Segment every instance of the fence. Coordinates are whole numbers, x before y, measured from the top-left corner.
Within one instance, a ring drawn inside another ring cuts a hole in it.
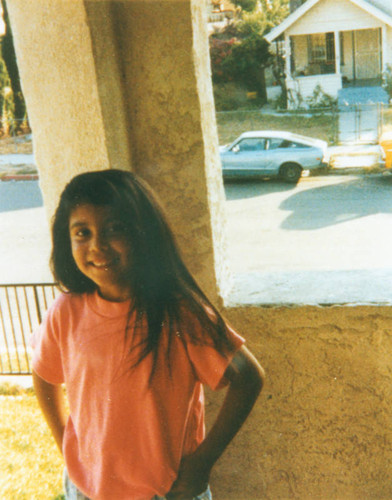
[[[221,111],[216,113],[219,141],[221,145],[230,143],[245,131],[260,130],[279,130],[292,132],[325,140],[331,145],[351,142],[376,143],[384,130],[392,130],[392,108],[382,102],[372,104],[358,104],[339,107],[335,105],[329,108],[322,108],[302,110],[294,110],[278,112],[258,110]]]
[[[33,330],[38,326],[42,319],[44,313],[51,304],[58,293],[55,285],[51,283],[41,283],[37,284],[6,284],[0,285],[0,375],[22,375],[31,374],[29,338]]]

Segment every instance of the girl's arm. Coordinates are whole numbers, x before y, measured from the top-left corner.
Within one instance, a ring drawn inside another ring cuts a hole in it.
[[[243,346],[235,355],[225,374],[230,383],[225,399],[215,422],[205,439],[194,453],[182,459],[178,476],[167,496],[167,500],[174,500],[178,499],[185,500],[191,499],[203,492],[207,487],[211,470],[213,466],[243,424],[250,412],[262,388],[264,377],[264,371],[252,354]]]
[[[60,452],[62,452],[63,435],[67,419],[67,413],[65,407],[65,400],[62,385],[53,385],[47,382],[40,377],[33,371],[33,382],[35,391],[39,404],[50,429],[53,435]]]

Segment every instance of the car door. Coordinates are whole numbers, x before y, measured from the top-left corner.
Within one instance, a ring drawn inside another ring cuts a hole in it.
[[[269,153],[268,156],[269,163],[268,168],[277,173],[279,172],[281,165],[289,163],[296,163],[305,168],[311,166],[315,163],[314,157],[316,156],[315,151],[311,146],[287,139],[274,137],[267,140],[266,148]],[[318,152],[320,157],[320,150]],[[319,157],[319,163],[321,161]]]
[[[265,157],[265,145],[266,143],[264,138],[255,138],[244,138],[235,143],[232,147],[221,155],[223,169],[225,174],[241,175],[245,176],[250,175],[264,171]]]
[[[284,156],[287,155],[285,150],[282,151],[282,147],[285,148],[285,144],[289,142],[283,138],[277,137],[270,137],[266,138],[265,145],[265,156],[264,167],[266,171],[270,174],[278,174],[280,166],[285,161]]]

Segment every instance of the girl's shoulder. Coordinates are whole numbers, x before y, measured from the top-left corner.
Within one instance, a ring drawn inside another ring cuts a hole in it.
[[[60,292],[55,298],[52,303],[48,309],[47,314],[50,315],[59,315],[70,314],[72,311],[82,309],[87,299],[87,294],[77,294],[66,292]]]

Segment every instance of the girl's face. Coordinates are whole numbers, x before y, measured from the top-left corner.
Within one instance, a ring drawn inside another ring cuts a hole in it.
[[[69,227],[72,255],[79,270],[97,285],[101,296],[109,301],[122,301],[129,298],[131,294],[129,282],[129,274],[131,263],[131,247],[125,225],[115,217],[113,211],[108,206],[99,206],[84,204],[75,208],[71,213],[69,221]]]

